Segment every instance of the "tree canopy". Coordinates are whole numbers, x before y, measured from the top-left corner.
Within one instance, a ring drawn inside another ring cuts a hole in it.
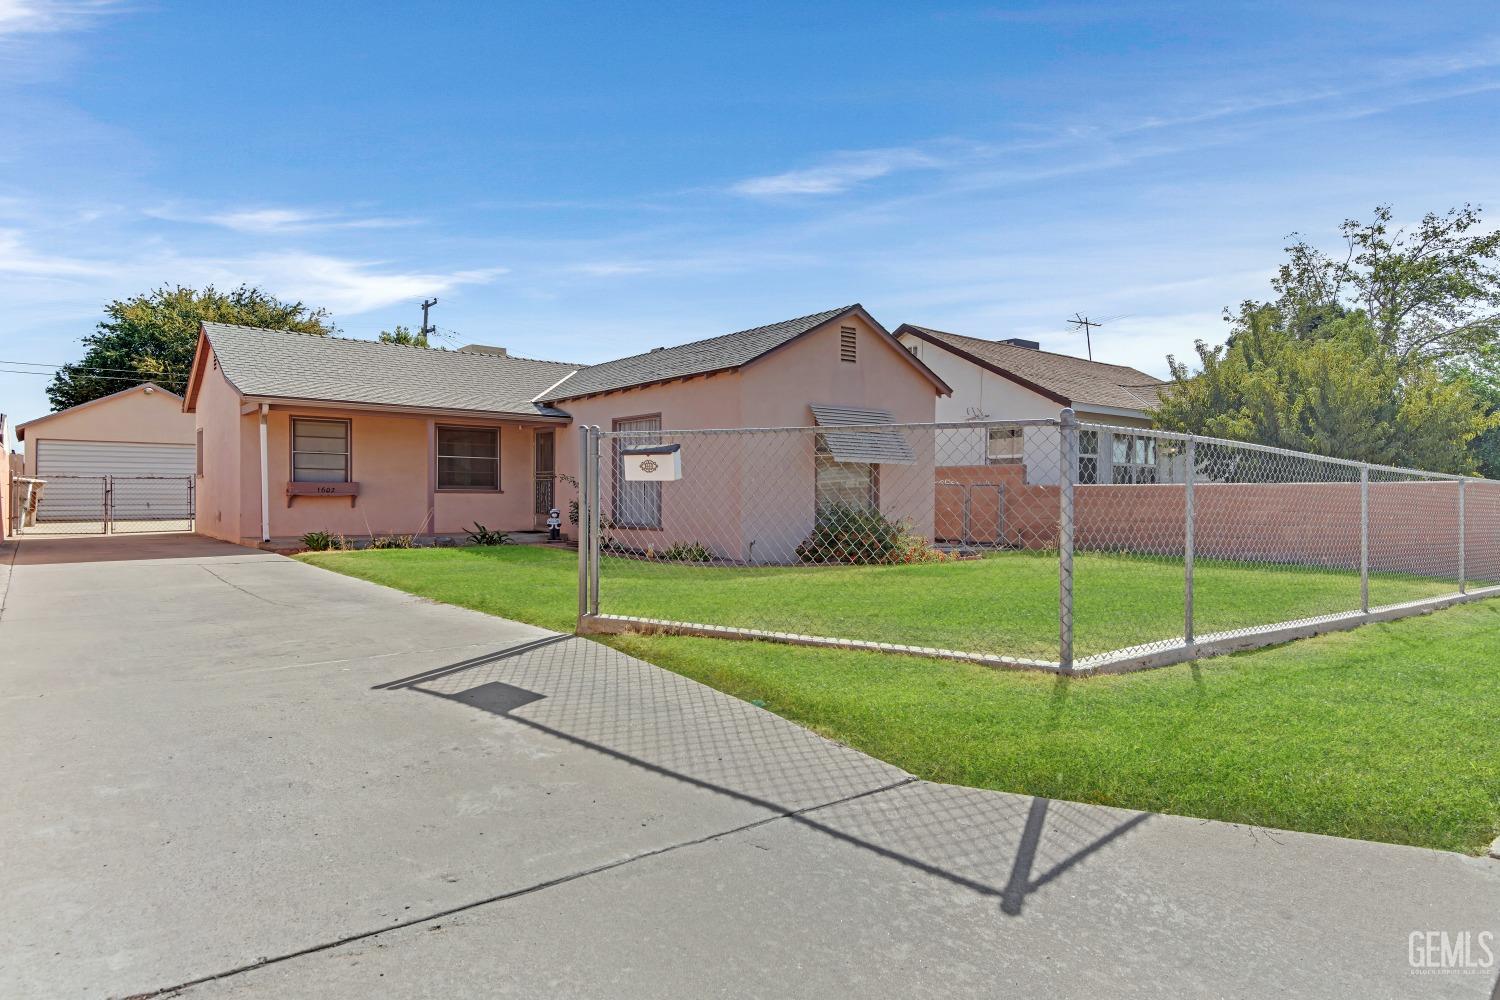
[[[1169,357],[1172,380],[1154,417],[1165,428],[1278,446],[1344,458],[1449,472],[1494,471],[1486,454],[1500,449],[1500,355],[1496,346],[1500,330],[1500,235],[1474,232],[1481,222],[1479,210],[1466,206],[1443,215],[1428,214],[1413,230],[1392,229],[1390,207],[1380,206],[1370,224],[1349,220],[1342,227],[1347,253],[1336,259],[1300,239],[1292,244],[1272,284],[1277,297],[1270,301],[1246,300],[1236,313],[1225,312],[1232,331],[1223,345],[1196,344],[1198,370]]]
[[[81,361],[60,367],[46,389],[53,410],[61,410],[150,380],[180,394],[186,387],[200,324],[205,321],[230,323],[324,335],[337,331],[327,310],[295,302],[285,302],[257,288],[243,285],[224,293],[210,286],[197,290],[180,286],[164,287],[126,299],[117,299],[104,306],[105,317],[83,341],[86,349]]]
[[[397,324],[393,330],[389,331],[382,330],[378,336],[379,341],[383,343],[426,348],[430,346],[426,332],[414,332],[407,326]]]

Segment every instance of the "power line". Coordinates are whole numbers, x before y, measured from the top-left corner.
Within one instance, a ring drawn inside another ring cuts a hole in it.
[[[0,365],[11,365],[60,369],[68,368],[76,371],[97,372],[139,373],[139,369],[134,368],[93,366],[71,363],[60,364],[0,359]],[[187,376],[188,372],[184,370],[169,369],[164,371],[160,374]],[[47,372],[35,372],[40,375]]]
[[[152,381],[173,382],[186,380],[188,376],[183,374],[138,373],[134,375],[115,375],[86,373],[80,376],[76,376],[69,373],[10,369],[0,368],[0,374],[23,374],[38,375],[67,380],[76,380],[89,379],[99,381],[120,381],[138,383]]]

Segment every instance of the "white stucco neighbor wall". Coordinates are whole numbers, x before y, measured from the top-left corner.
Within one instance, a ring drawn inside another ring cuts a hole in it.
[[[1064,404],[963,359],[937,345],[908,333],[898,339],[954,389],[951,396],[937,398],[937,421],[952,421],[1057,418]],[[1055,485],[1061,481],[1061,465],[1057,431],[1050,429],[1025,434],[1023,445],[1028,484]],[[987,461],[985,434],[977,433],[970,438],[949,434],[938,465],[984,465]],[[1091,411],[1087,403],[1079,402],[1074,407],[1080,421],[1128,427],[1150,427],[1149,418]],[[1100,482],[1111,482],[1113,442],[1108,432],[1100,432],[1098,472]],[[1180,481],[1181,471],[1163,470],[1163,482]]]

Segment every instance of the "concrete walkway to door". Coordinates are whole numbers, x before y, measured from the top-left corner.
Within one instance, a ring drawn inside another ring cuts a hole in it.
[[[28,540],[0,549],[0,761],[8,788],[0,814],[0,996],[124,996],[162,991],[242,997],[804,995],[1227,996],[1490,996],[1496,969],[1414,975],[1408,952],[1412,933],[1500,931],[1500,864],[1455,855],[1120,811],[924,783],[755,708],[599,645],[412,597],[253,550],[182,536]]]

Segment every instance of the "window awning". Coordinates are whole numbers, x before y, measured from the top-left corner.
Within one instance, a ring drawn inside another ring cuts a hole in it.
[[[917,457],[902,431],[862,427],[845,431],[828,431],[817,434],[821,445],[839,463],[893,464],[915,464]],[[830,427],[887,424],[893,423],[891,412],[884,410],[826,405],[811,405],[817,427]]]

